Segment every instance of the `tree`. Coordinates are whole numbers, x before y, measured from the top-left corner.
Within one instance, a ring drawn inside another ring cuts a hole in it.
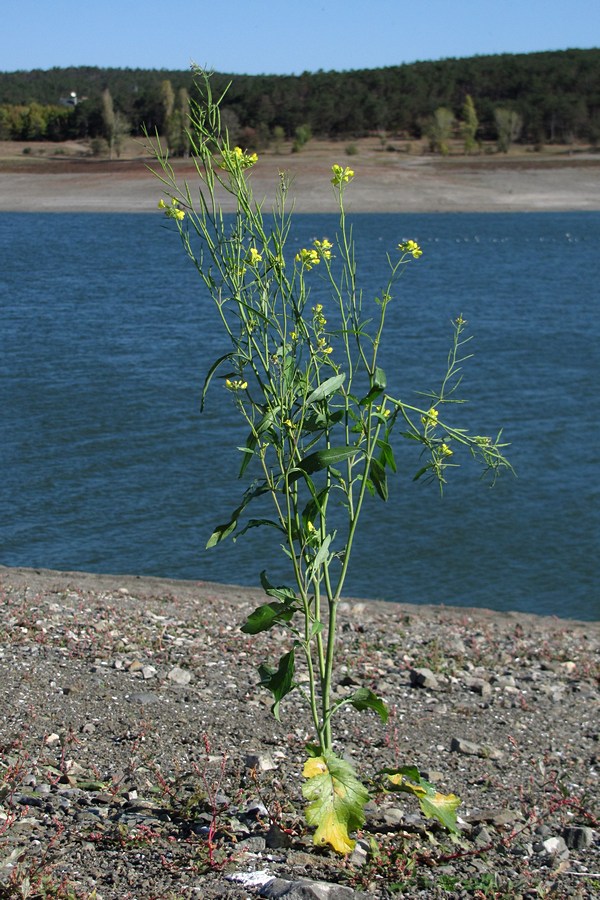
[[[114,152],[119,158],[121,151],[124,139],[130,132],[130,124],[124,115],[120,111],[115,112],[114,106],[111,94],[107,87],[102,94],[102,107],[103,135],[108,143],[109,151],[109,159],[112,160]]]
[[[159,130],[164,134],[168,134],[170,125],[170,121],[173,115],[175,104],[175,95],[170,80],[165,80],[161,83],[160,92],[160,103],[161,121],[159,124]]]
[[[462,115],[461,130],[464,142],[464,150],[466,154],[470,154],[477,146],[476,136],[479,124],[478,118],[473,100],[470,94],[467,94],[462,109]]]
[[[454,115],[447,107],[439,107],[435,111],[427,129],[430,142],[430,149],[434,152],[439,152],[443,155],[449,154],[449,147],[448,142],[451,137],[454,124]]]
[[[503,108],[498,108],[494,110],[494,115],[497,132],[497,145],[500,152],[507,153],[512,143],[519,138],[523,125],[523,120],[521,115],[514,110]]]
[[[185,88],[181,88],[178,92],[176,105],[172,110],[168,118],[165,132],[166,136],[167,144],[171,153],[176,156],[189,156],[190,149],[188,131],[190,104],[189,94]]]
[[[115,124],[116,126],[115,114],[112,95],[107,87],[102,93],[102,118],[104,135],[109,147],[109,158],[112,159],[115,139]]]
[[[306,124],[296,126],[295,133],[295,137],[292,148],[293,153],[299,152],[312,137],[312,132],[310,126]]]

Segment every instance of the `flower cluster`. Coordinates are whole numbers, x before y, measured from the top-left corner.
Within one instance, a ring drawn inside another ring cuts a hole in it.
[[[258,263],[262,261],[262,256],[255,247],[251,247],[248,252],[247,261],[249,265],[254,266],[258,264]]]
[[[333,352],[333,348],[328,343],[327,337],[323,334],[324,328],[327,323],[327,319],[323,315],[323,304],[317,304],[312,308],[313,316],[313,326],[316,338],[317,338],[317,351],[329,355]]]
[[[421,417],[422,424],[426,427],[434,427],[437,425],[439,414],[438,410],[434,407],[431,407],[426,414]]]
[[[322,258],[328,260],[330,260],[332,256],[331,252],[333,245],[326,237],[322,241],[316,240],[314,242],[314,246],[321,259]]]
[[[323,304],[317,304],[312,308],[313,316],[313,321],[315,329],[317,333],[321,332],[327,322],[326,318],[323,315]]]
[[[332,177],[331,182],[334,186],[338,186],[348,182],[354,177],[355,173],[351,168],[341,166],[336,164],[332,166],[333,179]]]
[[[166,217],[181,221],[185,218],[185,211],[179,207],[179,202],[175,198],[171,198],[171,204],[169,205],[161,198],[158,203],[158,208],[164,210]]]
[[[229,390],[234,391],[239,391],[247,389],[248,385],[247,382],[240,378],[225,378],[225,385]]]
[[[298,262],[308,271],[316,265],[320,263],[320,259],[318,251],[314,248],[308,249],[303,247],[298,253],[295,258],[296,262]]]
[[[249,168],[255,165],[258,159],[256,152],[251,154],[243,151],[238,145],[233,150],[225,149],[221,150],[222,159],[221,168],[232,171]]]
[[[321,241],[315,239],[313,248],[304,248],[295,256],[295,261],[300,263],[308,271],[316,265],[320,263],[321,259],[330,260],[332,256],[331,250],[333,245],[326,237]]]
[[[406,253],[412,255],[416,260],[421,256],[423,252],[419,245],[416,241],[412,240],[408,240],[399,244],[398,248],[401,252]]]

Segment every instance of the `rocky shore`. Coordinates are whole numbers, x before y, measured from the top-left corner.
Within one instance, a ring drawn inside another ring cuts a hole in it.
[[[281,725],[271,716],[269,697],[257,687],[257,664],[278,659],[286,642],[283,633],[245,637],[238,626],[263,597],[250,589],[215,584],[0,568],[0,691],[0,896],[114,900],[277,897],[296,898],[579,898],[589,900],[600,895],[598,655],[600,630],[597,624],[480,610],[348,601],[342,604],[336,693],[340,696],[362,683],[384,696],[392,712],[386,727],[373,715],[346,707],[338,722],[339,747],[367,780],[383,767],[413,763],[442,792],[461,796],[459,837],[452,837],[421,815],[411,797],[374,792],[353,856],[346,860],[314,847],[302,817],[301,773],[310,723],[296,695],[283,702]]]

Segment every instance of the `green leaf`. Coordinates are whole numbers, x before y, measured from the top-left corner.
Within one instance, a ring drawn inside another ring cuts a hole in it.
[[[211,381],[214,374],[221,364],[222,364],[226,361],[233,359],[234,355],[233,353],[228,353],[218,358],[210,368],[206,376],[201,395],[201,410],[203,412],[206,395]]]
[[[272,596],[283,601],[293,600],[295,602],[297,599],[296,593],[293,589],[286,586],[280,586],[276,587],[271,584],[266,574],[266,570],[261,570],[260,577],[261,584],[265,592],[268,596]]]
[[[363,406],[367,406],[373,403],[383,392],[383,388],[376,387],[372,387],[366,395],[359,401],[359,405]]]
[[[370,471],[370,477],[380,497],[385,501],[387,501],[389,494],[387,482],[387,476],[384,467],[379,460],[373,458],[371,462]]]
[[[415,481],[419,480],[420,478],[432,468],[431,464],[428,464],[417,471],[412,480]]]
[[[388,710],[386,705],[383,700],[367,688],[361,687],[356,690],[348,699],[352,706],[359,711],[363,711],[367,709],[371,709],[377,713],[384,724],[388,721]]]
[[[313,473],[355,456],[362,451],[356,447],[335,447],[317,451],[303,458],[298,464],[298,468],[309,474]]]
[[[306,809],[306,819],[308,824],[317,827],[312,841],[318,846],[329,845],[339,854],[350,854],[354,848],[355,842],[348,833],[361,827],[365,820],[364,808],[369,798],[368,791],[358,779],[352,767],[347,761],[337,758],[332,752],[325,752],[320,756],[308,758],[302,773],[307,780],[302,789],[303,795],[310,802]]]
[[[245,447],[241,448],[242,447],[237,448],[244,454],[238,477],[238,479],[242,477],[254,454],[257,443],[257,439],[252,431],[247,438]]]
[[[289,602],[269,602],[255,609],[248,617],[241,629],[242,633],[254,635],[267,630],[276,625],[283,624],[290,621],[293,617],[295,610]]]
[[[385,372],[381,367],[377,366],[373,378],[373,385],[380,388],[384,389],[387,385],[387,378]]]
[[[264,664],[259,667],[259,673],[261,678],[260,685],[268,689],[272,694],[275,700],[272,709],[273,714],[278,721],[280,721],[279,712],[279,707],[282,699],[296,687],[293,679],[295,668],[294,648],[281,657],[277,670]]]
[[[328,534],[323,540],[313,560],[311,561],[310,568],[313,572],[317,570],[319,566],[323,564],[327,558],[329,553],[329,546],[334,535]]]
[[[263,483],[255,487],[252,487],[245,491],[242,502],[233,512],[228,522],[217,526],[207,542],[206,549],[210,549],[230,535],[236,529],[239,517],[249,503],[257,497],[269,492],[269,488]]]
[[[319,401],[334,393],[343,383],[345,379],[345,373],[341,373],[331,377],[317,386],[317,388],[309,395],[305,401],[306,405]]]
[[[255,519],[254,518],[249,520],[246,524],[238,533],[234,540],[234,541],[246,533],[249,529],[265,526],[271,527],[281,532],[285,535],[286,534],[285,529],[284,530],[278,521],[262,518]]]
[[[417,768],[409,766],[396,769],[384,769],[382,773],[388,777],[384,785],[391,791],[398,791],[412,794],[417,797],[422,811],[425,816],[436,819],[448,830],[454,833],[458,832],[457,819],[457,809],[461,802],[459,797],[453,794],[443,794],[437,791],[434,785],[422,778]]]
[[[377,366],[371,381],[371,386],[366,396],[359,401],[359,405],[364,406],[369,405],[382,394],[387,384],[387,379],[384,370]]]
[[[392,448],[388,441],[378,439],[376,442],[381,451],[379,458],[382,465],[389,468],[394,473],[397,471],[395,459]]]
[[[210,549],[230,535],[234,531],[237,526],[237,517],[234,513],[234,517],[227,523],[217,526],[209,538],[206,545],[206,549]]]

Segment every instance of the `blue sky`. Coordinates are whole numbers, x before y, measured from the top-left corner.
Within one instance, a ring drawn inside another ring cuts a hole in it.
[[[304,0],[298,3],[287,0],[118,0],[78,0],[8,0],[1,15],[0,71],[87,65],[110,67],[187,69],[192,62],[229,74],[297,74],[303,71],[373,68],[429,59],[600,46],[600,0],[456,0],[345,0]]]

